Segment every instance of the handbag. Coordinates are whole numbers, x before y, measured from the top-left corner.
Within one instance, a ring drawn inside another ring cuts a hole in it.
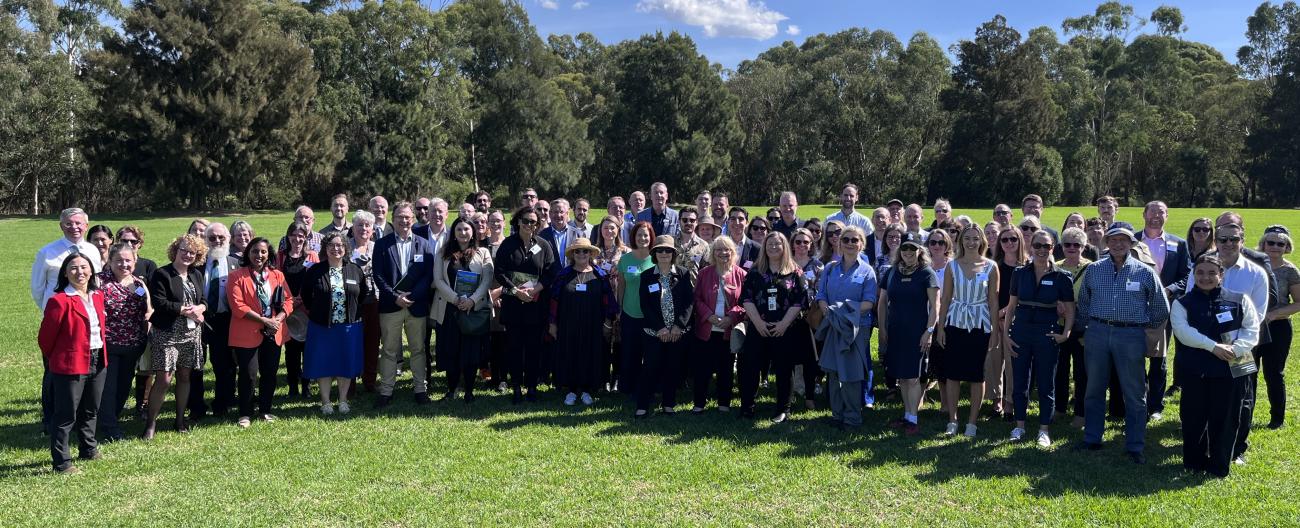
[[[462,335],[475,336],[480,336],[485,335],[490,331],[491,315],[491,309],[476,309],[459,313],[457,319],[457,325]]]

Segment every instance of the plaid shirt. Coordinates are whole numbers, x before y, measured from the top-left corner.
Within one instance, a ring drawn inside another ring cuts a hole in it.
[[[1117,271],[1111,258],[1107,257],[1089,266],[1084,275],[1078,298],[1078,313],[1085,317],[1121,323],[1142,324],[1151,327],[1158,327],[1169,318],[1169,304],[1159,280],[1153,268],[1129,256]]]

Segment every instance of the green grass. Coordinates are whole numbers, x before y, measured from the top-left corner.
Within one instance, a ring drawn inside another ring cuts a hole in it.
[[[399,382],[396,404],[385,413],[373,412],[369,396],[357,400],[352,417],[321,419],[313,402],[287,400],[283,383],[275,405],[281,420],[244,430],[208,419],[187,436],[170,432],[170,409],[160,418],[165,430],[152,442],[128,441],[103,447],[104,459],[80,464],[83,474],[66,478],[49,472],[48,442],[38,434],[39,353],[34,342],[39,315],[28,297],[28,273],[35,250],[59,234],[53,220],[0,219],[0,289],[0,489],[0,518],[5,526],[120,525],[656,525],[1031,525],[1284,526],[1300,520],[1297,422],[1292,416],[1281,431],[1264,430],[1268,404],[1260,400],[1249,465],[1235,468],[1229,480],[1207,479],[1181,471],[1176,397],[1166,411],[1167,419],[1148,428],[1148,466],[1134,467],[1121,455],[1121,423],[1110,423],[1103,452],[1079,454],[1068,449],[1082,434],[1065,423],[1053,426],[1055,446],[1045,451],[1030,443],[1007,444],[1010,424],[984,421],[977,441],[940,438],[943,421],[933,404],[921,413],[923,435],[908,439],[883,426],[902,411],[894,403],[867,414],[861,435],[842,434],[817,422],[827,411],[799,412],[784,425],[744,421],[714,412],[632,421],[632,409],[619,398],[602,395],[591,409],[567,410],[553,393],[537,404],[515,407],[503,396],[485,393],[471,408],[459,402],[418,408],[409,402],[409,378]],[[146,232],[146,255],[161,262],[165,241],[186,227],[189,217],[139,219]],[[1299,211],[1243,210],[1252,238],[1271,222],[1300,226]],[[289,213],[247,216],[258,231],[279,237]],[[1171,210],[1170,231],[1183,233],[1192,217],[1215,215],[1216,210]],[[1050,208],[1047,223],[1058,227],[1069,208]],[[833,208],[803,207],[801,217],[824,216]],[[1294,365],[1289,384],[1291,409],[1298,406]],[[1126,207],[1120,217],[1140,225],[1139,210]],[[94,218],[116,227],[131,218]],[[984,221],[990,211],[961,211]],[[770,391],[759,407],[760,415],[771,407]],[[128,433],[138,433],[140,422],[125,422]]]

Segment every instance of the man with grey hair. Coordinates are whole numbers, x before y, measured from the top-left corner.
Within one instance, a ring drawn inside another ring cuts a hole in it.
[[[668,207],[669,194],[666,184],[659,182],[654,182],[650,188],[650,207],[636,213],[635,222],[645,221],[650,223],[656,236],[666,235],[675,237],[679,236],[678,211]]]
[[[798,201],[794,192],[790,191],[785,191],[780,194],[778,208],[780,219],[769,227],[771,230],[783,234],[786,238],[788,244],[792,236],[794,231],[803,224],[797,216]]]
[[[431,243],[431,253],[436,255],[448,238],[446,227],[449,205],[445,198],[435,197],[429,200],[429,208],[427,214],[427,224],[414,226],[412,232],[417,236],[424,238]]]
[[[232,314],[227,298],[228,275],[241,266],[239,260],[229,254],[231,234],[223,223],[212,222],[205,231],[204,237],[209,248],[204,266],[204,283],[202,291],[207,301],[203,339],[208,348],[208,355],[214,377],[214,398],[212,404],[213,415],[223,417],[235,402],[236,366],[233,355],[228,343],[228,337]],[[200,371],[196,370],[191,373],[191,402],[203,402],[203,386]]]
[[[393,233],[393,225],[387,221],[389,204],[386,198],[380,195],[375,195],[369,202],[369,211],[374,217],[374,228],[375,232],[374,237],[376,241],[385,236]]]
[[[80,252],[91,261],[93,269],[97,274],[103,267],[98,249],[83,237],[88,227],[88,216],[82,209],[74,207],[61,211],[59,226],[63,233],[62,237],[46,245],[36,254],[31,273],[31,296],[37,307],[43,311],[46,303],[53,294],[53,289],[57,284],[59,272],[66,257],[74,252]]]
[[[306,226],[310,234],[306,241],[305,247],[308,251],[320,253],[323,238],[322,234],[314,230],[314,212],[308,205],[301,205],[295,211],[294,222],[300,222]],[[283,253],[288,247],[288,243],[287,236],[282,236],[279,242],[277,252]]]
[[[565,198],[557,198],[550,201],[550,211],[549,218],[543,218],[539,220],[550,223],[547,227],[539,231],[538,235],[550,243],[553,255],[556,263],[566,264],[565,251],[569,242],[574,240],[569,238],[570,230],[568,225],[570,204]]]

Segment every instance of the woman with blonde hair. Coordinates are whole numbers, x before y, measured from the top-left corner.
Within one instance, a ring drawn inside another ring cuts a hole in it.
[[[899,381],[904,408],[903,418],[890,421],[890,427],[903,429],[908,436],[919,433],[917,416],[922,395],[920,380],[924,360],[929,351],[932,337],[935,332],[939,306],[938,298],[939,286],[937,276],[931,268],[929,254],[922,247],[920,236],[914,233],[905,233],[890,269],[882,281],[877,308],[880,346],[885,352],[886,374]]]
[[[793,363],[800,355],[799,346],[810,347],[812,342],[798,343],[791,329],[796,318],[808,301],[807,281],[792,257],[791,248],[786,237],[778,232],[769,232],[763,237],[758,258],[745,278],[741,298],[747,318],[748,327],[739,368],[742,409],[741,416],[748,419],[754,417],[754,405],[763,365],[771,361],[777,377],[776,411],[771,419],[775,423],[783,423],[788,417],[792,385]]]

